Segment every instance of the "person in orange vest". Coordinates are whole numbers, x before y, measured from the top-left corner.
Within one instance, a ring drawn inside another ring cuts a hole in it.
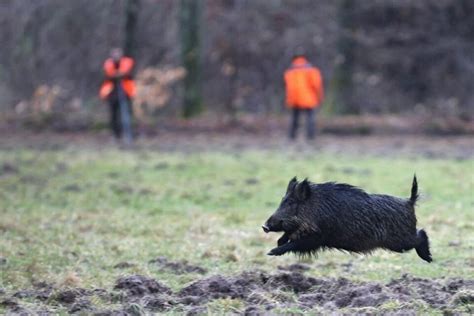
[[[299,117],[301,112],[306,113],[306,134],[308,139],[313,139],[315,136],[315,120],[316,114],[324,98],[323,82],[321,73],[319,69],[308,62],[303,51],[300,48],[295,54],[292,60],[291,66],[284,72],[284,78],[286,89],[286,106],[292,110],[292,116],[289,134],[290,139],[295,139],[299,123]]]
[[[132,104],[132,99],[135,95],[135,84],[132,75],[134,64],[134,60],[130,57],[124,56],[121,48],[113,48],[110,53],[110,57],[104,62],[103,67],[105,78],[100,88],[99,95],[102,100],[108,101],[110,108],[110,123],[113,133],[116,138],[120,138],[122,134],[122,122],[120,114],[120,95],[124,95],[128,104],[129,118],[131,119],[133,115]],[[122,88],[122,93],[119,92],[117,88],[118,83],[120,83]]]

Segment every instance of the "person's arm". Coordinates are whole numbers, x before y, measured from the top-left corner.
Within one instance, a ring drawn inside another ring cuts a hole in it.
[[[116,74],[115,70],[114,69],[115,67],[110,59],[109,59],[104,62],[103,69],[106,80],[113,80]]]
[[[131,78],[132,76],[133,69],[134,65],[134,61],[132,58],[126,57],[121,61],[121,66],[119,71],[118,72],[118,76],[119,74],[120,78]]]
[[[318,98],[318,102],[321,103],[323,102],[324,98],[324,90],[322,77],[320,71],[316,68],[315,68],[311,75],[312,79],[312,85],[315,92]]]
[[[324,85],[322,76],[319,70],[318,69],[319,83],[319,100],[321,104],[324,100],[325,95],[324,92]]]
[[[288,72],[285,72],[283,77],[283,81],[285,92],[285,103],[287,107],[291,107],[291,93],[289,89],[289,80],[290,80]]]

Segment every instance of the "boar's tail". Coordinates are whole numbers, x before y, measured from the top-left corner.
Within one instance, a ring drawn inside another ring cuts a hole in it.
[[[417,202],[419,196],[418,191],[418,186],[417,181],[416,174],[415,174],[413,179],[411,191],[411,195],[409,199],[409,203],[413,206],[416,204],[416,200]]]
[[[433,261],[431,253],[429,247],[429,239],[427,233],[422,229],[417,231],[417,236],[418,244],[415,249],[419,257],[429,263]]]

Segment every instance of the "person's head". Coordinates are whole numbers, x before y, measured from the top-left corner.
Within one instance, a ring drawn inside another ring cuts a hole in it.
[[[112,60],[117,62],[118,61],[123,57],[123,52],[121,48],[115,47],[117,48],[112,48],[110,52],[110,56],[112,59]]]
[[[297,58],[304,57],[306,57],[306,53],[304,48],[301,46],[297,46],[294,50],[293,56],[293,60]]]

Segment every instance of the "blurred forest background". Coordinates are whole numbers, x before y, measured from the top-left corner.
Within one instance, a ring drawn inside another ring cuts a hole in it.
[[[0,4],[0,109],[17,117],[34,113],[66,113],[77,118],[95,116],[107,108],[99,105],[97,90],[103,78],[102,65],[111,47],[120,46],[136,59],[137,65],[135,75],[138,83],[137,116],[148,119],[161,116],[192,116],[204,111],[234,117],[242,113],[261,114],[279,114],[284,110],[284,90],[282,76],[297,46],[305,47],[309,60],[320,68],[324,76],[327,97],[324,107],[325,115],[350,114],[393,114],[411,116],[453,117],[460,121],[472,123],[474,115],[474,0],[374,0],[362,1],[340,0],[302,0],[294,1],[272,0],[73,0],[2,0]]]

